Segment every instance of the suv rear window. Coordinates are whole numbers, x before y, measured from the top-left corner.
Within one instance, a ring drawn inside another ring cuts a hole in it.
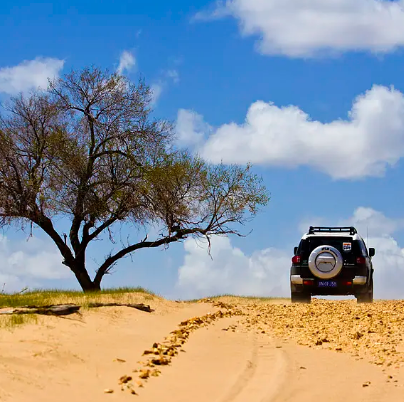
[[[298,253],[303,259],[308,259],[310,254],[313,250],[319,246],[326,245],[334,247],[342,254],[344,260],[348,261],[360,255],[367,256],[366,247],[362,242],[357,240],[353,240],[349,237],[335,237],[317,236],[315,237],[310,237],[301,241],[299,246]],[[344,243],[346,243],[345,249],[344,247]]]

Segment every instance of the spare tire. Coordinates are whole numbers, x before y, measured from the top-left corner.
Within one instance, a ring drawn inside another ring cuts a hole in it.
[[[329,279],[333,278],[339,274],[342,268],[343,264],[343,259],[341,253],[336,248],[331,246],[324,245],[318,247],[313,250],[309,257],[308,263],[310,271],[312,272],[312,274],[321,279]]]

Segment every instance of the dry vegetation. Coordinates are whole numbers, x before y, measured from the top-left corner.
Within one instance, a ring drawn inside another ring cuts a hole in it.
[[[18,315],[4,316],[0,316],[0,329],[12,329],[16,326],[18,326],[24,324],[32,323],[36,324],[40,318],[35,314],[27,314],[25,315]]]
[[[126,303],[135,302],[139,300],[152,300],[156,295],[149,291],[143,288],[115,288],[92,293],[84,293],[81,291],[46,290],[36,290],[20,294],[4,294],[0,295],[0,307],[20,307],[26,305],[34,305],[41,306],[53,304],[64,304],[71,303],[78,304],[84,307],[89,303],[100,302],[119,302]]]
[[[97,293],[84,293],[80,291],[43,290],[39,290],[22,293],[12,294],[0,294],[0,314],[2,309],[14,307],[31,306],[42,306],[62,304],[74,304],[82,306],[82,309],[86,309],[90,303],[110,303],[114,302],[125,303],[149,303],[156,298],[161,299],[160,297],[142,288],[118,288],[105,290]],[[19,315],[14,315],[0,316],[0,328],[11,329],[18,325],[30,323],[36,323],[42,319],[35,314]]]

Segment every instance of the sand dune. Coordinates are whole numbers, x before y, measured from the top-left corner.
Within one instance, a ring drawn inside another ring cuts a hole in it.
[[[241,299],[223,299],[224,303],[176,303],[155,299],[150,303],[155,310],[152,314],[121,307],[110,307],[83,311],[82,316],[74,315],[66,318],[42,317],[37,324],[30,324],[0,331],[0,401],[113,401],[138,399],[145,402],[163,400],[169,402],[201,401],[224,402],[339,401],[381,401],[402,402],[404,398],[404,376],[402,355],[404,316],[402,302],[378,302],[372,305],[356,305],[354,301],[316,301],[310,306],[292,305],[284,300],[270,303]],[[165,357],[172,361],[167,365],[156,365],[149,363],[156,355],[143,355],[144,350],[152,352],[153,346],[165,349]],[[162,373],[140,380],[140,375],[145,369]],[[204,317],[200,320],[183,321],[196,317]]]

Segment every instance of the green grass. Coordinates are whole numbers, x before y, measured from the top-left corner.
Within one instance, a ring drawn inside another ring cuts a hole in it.
[[[85,306],[89,303],[94,302],[116,302],[129,303],[135,299],[151,300],[157,295],[141,287],[133,288],[122,287],[120,288],[105,289],[100,292],[89,293],[85,293],[75,290],[67,290],[49,289],[43,290],[39,289],[20,293],[8,294],[4,293],[0,294],[0,308],[7,307],[19,307],[27,305],[32,305],[41,306],[55,304],[73,303]]]

